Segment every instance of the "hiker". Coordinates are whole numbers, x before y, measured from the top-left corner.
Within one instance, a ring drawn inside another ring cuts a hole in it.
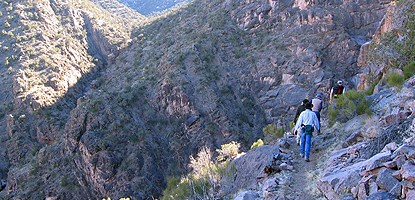
[[[337,98],[338,96],[339,95],[344,94],[346,90],[346,88],[344,86],[342,81],[340,79],[334,87],[333,86],[330,92],[330,103],[331,103],[333,98]]]
[[[293,122],[295,127],[295,124],[298,118],[302,112],[306,110],[305,105],[310,102],[309,101],[308,99],[304,99],[298,107],[295,115],[294,121]],[[297,129],[293,128],[293,134],[297,136],[296,141],[297,141],[297,145],[300,145],[300,133],[298,133]]]
[[[320,128],[316,114],[311,110],[313,106],[311,102],[310,102],[305,105],[306,110],[301,113],[296,123],[295,128],[297,130],[301,129],[301,135],[300,152],[300,156],[304,158],[306,162],[310,162],[309,158],[310,154],[312,134],[314,130],[318,130],[316,131],[319,132]]]
[[[319,122],[319,126],[321,126],[321,121],[320,123],[321,118],[320,117],[320,113],[323,107],[323,100],[322,102],[323,95],[320,93],[319,93],[311,100],[312,106],[313,104],[312,111],[315,112]]]

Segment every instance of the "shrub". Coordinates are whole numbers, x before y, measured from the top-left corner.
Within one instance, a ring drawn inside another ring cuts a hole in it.
[[[415,75],[415,61],[414,61],[410,63],[409,64],[404,66],[403,69],[404,78],[405,80],[408,79],[414,75]]]
[[[167,186],[163,193],[162,200],[173,199],[217,199],[213,197],[218,193],[214,189],[218,188],[220,180],[225,176],[230,173],[235,173],[236,171],[235,167],[229,165],[229,161],[221,162],[212,162],[212,157],[210,152],[208,148],[203,148],[198,154],[196,158],[190,157],[190,163],[189,167],[194,170],[189,174],[182,178],[174,177],[169,177],[167,181]],[[235,149],[239,148],[239,144],[235,142],[230,143],[222,146],[222,150],[216,150],[222,152],[229,152],[225,149],[232,149],[231,153],[227,154],[235,154]],[[229,166],[230,170],[226,170]]]
[[[369,106],[370,102],[366,99],[365,92],[359,92],[355,90],[348,90],[344,95],[340,95],[335,101],[329,108],[328,112],[328,116],[329,126],[331,126],[337,121],[341,122],[345,122],[353,118],[354,116],[359,115],[366,114],[370,115],[371,113]]]
[[[330,106],[328,110],[328,118],[329,126],[335,125],[334,124],[339,113],[339,110],[337,110],[331,106]]]
[[[203,197],[203,193],[207,191],[209,187],[208,182],[202,179],[195,179],[194,177],[190,176],[189,177],[183,178],[181,179],[176,177],[172,177],[168,178],[168,182],[167,187],[163,192],[163,197],[160,199],[164,200],[185,199],[203,199],[200,197]]]
[[[274,124],[268,124],[267,126],[263,128],[263,131],[265,135],[267,135],[278,138],[282,137],[284,133],[284,129],[282,128],[277,129],[276,125]]]
[[[230,142],[231,143],[221,145],[221,149],[216,150],[219,154],[217,158],[218,161],[224,161],[234,157],[239,153],[240,144],[234,141]]]
[[[259,139],[251,145],[250,149],[253,149],[264,145],[264,143],[262,139]]]
[[[401,88],[404,82],[404,76],[396,72],[390,72],[386,77],[386,81],[388,85],[394,87]]]

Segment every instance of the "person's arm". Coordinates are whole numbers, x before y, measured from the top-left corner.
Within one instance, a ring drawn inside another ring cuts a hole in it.
[[[300,116],[299,116],[297,121],[296,122],[295,126],[295,130],[299,130],[297,129],[301,128],[301,125],[303,121],[302,122],[303,118],[303,116],[301,113]]]

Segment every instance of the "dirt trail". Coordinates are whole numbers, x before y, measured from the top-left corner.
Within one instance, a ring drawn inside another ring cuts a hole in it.
[[[318,159],[322,157],[321,152],[317,152],[312,150],[310,154],[310,162],[306,162],[304,159],[300,157],[300,147],[296,143],[294,138],[289,140],[290,144],[291,144],[289,149],[293,152],[294,164],[294,169],[290,181],[290,189],[289,193],[291,194],[289,199],[308,200],[313,200],[321,196],[319,193],[313,178],[317,172],[316,172],[318,165],[319,160]]]
[[[317,185],[316,185],[323,167],[322,165],[324,161],[326,153],[326,149],[320,147],[317,141],[321,141],[320,137],[324,138],[325,134],[330,134],[328,133],[323,133],[318,135],[314,134],[312,141],[313,141],[311,150],[310,155],[310,162],[306,162],[303,158],[300,157],[300,147],[296,143],[296,138],[292,136],[286,139],[289,144],[288,150],[292,152],[294,170],[287,175],[289,178],[288,187],[286,187],[284,192],[286,199],[291,200],[308,200],[325,199],[317,188]],[[327,127],[323,125],[322,130],[326,130],[325,127]]]

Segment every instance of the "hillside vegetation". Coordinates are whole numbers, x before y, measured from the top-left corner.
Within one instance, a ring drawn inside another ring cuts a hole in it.
[[[216,176],[220,176],[235,153],[228,153],[225,144],[238,144],[238,151],[247,151],[253,143],[263,139],[267,143],[275,141],[275,136],[288,131],[297,106],[306,97],[311,97],[320,92],[326,95],[334,80],[343,79],[350,88],[368,89],[374,94],[379,93],[388,81],[392,86],[396,79],[387,77],[385,71],[397,68],[403,71],[404,80],[411,77],[413,34],[409,31],[402,46],[396,46],[399,58],[381,62],[382,52],[376,52],[388,37],[393,45],[395,35],[377,37],[378,25],[387,12],[397,2],[384,1],[356,2],[322,1],[318,2],[298,1],[253,1],[231,0],[195,1],[151,17],[146,17],[115,1],[105,0],[47,0],[36,1],[2,0],[0,10],[2,20],[0,44],[1,73],[0,120],[1,141],[0,168],[1,179],[8,181],[6,187],[0,194],[4,198],[25,198],[90,199],[130,197],[134,199],[158,198],[170,191],[177,191],[173,186],[184,176],[190,179],[198,164],[197,157],[204,157],[206,163],[216,160],[222,162],[211,164]],[[364,102],[363,111],[354,111],[348,116],[333,120],[346,122],[358,114],[369,113],[365,96],[357,93],[348,100]],[[216,184],[209,192],[198,195],[233,196],[232,191],[226,194],[219,194],[220,185],[217,177],[208,184]],[[363,61],[360,55],[362,45],[369,52]],[[395,67],[385,67],[382,63],[393,63]]]

